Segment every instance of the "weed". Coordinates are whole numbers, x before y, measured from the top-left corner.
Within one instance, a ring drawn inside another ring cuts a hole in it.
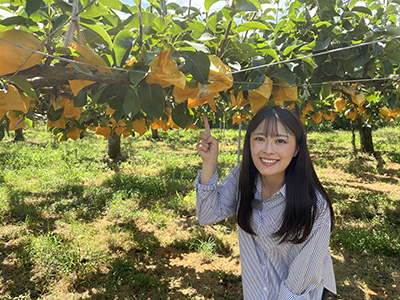
[[[172,221],[174,217],[174,211],[170,210],[168,210],[162,207],[158,201],[154,206],[150,209],[148,214],[150,223],[156,225],[158,229],[162,229],[166,226],[168,222]]]
[[[166,195],[166,187],[167,185],[165,179],[161,178],[157,176],[152,177],[148,176],[141,176],[143,177],[129,175],[121,173],[118,173],[105,181],[104,184],[106,187],[110,187],[114,191],[124,191],[127,197],[135,196],[136,197],[153,198],[155,197],[160,198]]]
[[[82,260],[80,249],[69,244],[60,237],[50,232],[49,233],[36,237],[32,236],[30,243],[30,251],[31,261],[35,263],[38,272],[45,282],[50,282],[52,278],[61,278],[65,274],[72,272],[78,272],[85,268],[85,266]]]
[[[216,249],[216,243],[214,239],[215,238],[210,237],[206,240],[197,240],[193,241],[190,248],[196,250],[201,256],[203,261],[207,263],[212,261],[215,259]]]

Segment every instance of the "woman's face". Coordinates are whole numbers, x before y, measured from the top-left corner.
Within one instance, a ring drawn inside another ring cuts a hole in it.
[[[293,157],[297,155],[297,148],[295,136],[291,133],[287,131],[280,121],[278,119],[275,130],[270,130],[266,128],[267,122],[260,123],[259,125],[250,136],[250,147],[252,159],[255,166],[264,179],[277,181],[276,180],[284,181],[286,169],[290,163]]]

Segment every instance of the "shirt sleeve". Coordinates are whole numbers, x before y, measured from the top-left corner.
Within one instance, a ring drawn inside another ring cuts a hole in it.
[[[232,169],[232,170],[228,176],[218,184],[218,177],[217,170],[207,184],[200,184],[201,172],[200,170],[195,181],[196,193],[196,205],[197,217],[200,223],[205,225],[215,223],[220,221],[235,214],[236,210],[238,194],[237,195],[239,170],[239,165],[238,165]]]
[[[320,299],[322,295],[322,291],[324,286],[323,275],[324,264],[326,257],[330,255],[329,250],[329,246],[331,231],[331,225],[330,212],[326,204],[321,208],[324,208],[315,222],[311,235],[302,246],[299,252],[290,264],[287,278],[282,282],[278,299],[281,300],[309,300]],[[316,297],[316,299],[314,295],[320,295]],[[313,298],[309,295],[312,294]]]

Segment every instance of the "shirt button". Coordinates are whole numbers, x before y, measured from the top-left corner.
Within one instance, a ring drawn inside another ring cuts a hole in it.
[[[264,287],[264,291],[267,291],[267,287]]]

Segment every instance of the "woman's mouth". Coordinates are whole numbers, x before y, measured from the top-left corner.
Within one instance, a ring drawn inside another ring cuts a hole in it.
[[[277,162],[279,160],[269,159],[261,158],[261,161],[266,164],[273,164]]]

